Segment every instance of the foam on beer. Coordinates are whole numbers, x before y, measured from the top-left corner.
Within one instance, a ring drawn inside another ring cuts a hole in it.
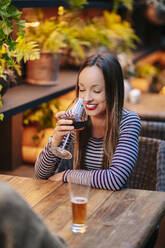
[[[72,203],[81,204],[87,203],[88,199],[87,201],[87,198],[83,197],[72,197],[71,200]]]

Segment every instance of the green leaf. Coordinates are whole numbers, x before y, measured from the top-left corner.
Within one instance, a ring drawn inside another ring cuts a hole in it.
[[[11,0],[7,0],[3,1],[1,0],[0,3],[0,8],[2,9],[6,8],[5,9],[11,4]]]
[[[10,39],[10,41],[9,39],[6,43],[8,46],[9,51],[11,51],[15,50],[17,43],[17,42]]]
[[[0,121],[3,121],[4,118],[4,114],[2,113],[0,113]]]
[[[69,3],[70,1],[70,6],[72,9],[77,8],[77,9],[81,9],[85,6],[82,5],[88,4],[88,1],[86,0],[70,0]]]
[[[133,0],[114,0],[113,5],[113,11],[117,11],[118,8],[120,3],[122,3],[127,9],[132,10],[133,6]]]
[[[13,30],[12,23],[12,22],[8,20],[6,21],[2,21],[4,20],[0,21],[0,30],[1,28],[3,32],[7,35],[11,34],[12,30]]]
[[[25,22],[26,24],[25,20],[20,20],[18,23],[18,30],[21,31],[25,26]]]
[[[15,20],[19,20],[22,14],[22,12],[17,9],[13,6],[11,5],[9,9],[8,8],[7,17],[9,17]]]
[[[17,42],[16,49],[17,55],[16,59],[18,63],[19,63],[23,58],[25,63],[28,60],[32,60],[39,59],[40,55],[40,51],[37,43],[33,41],[26,42],[25,38],[18,37]]]

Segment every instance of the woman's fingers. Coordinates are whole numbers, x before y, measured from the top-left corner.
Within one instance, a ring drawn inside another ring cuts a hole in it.
[[[56,117],[58,121],[57,121],[55,129],[54,128],[53,141],[54,145],[58,146],[61,142],[64,136],[73,131],[74,130],[73,121],[68,119],[64,119],[65,111],[61,111],[56,114]]]
[[[68,119],[60,119],[57,123],[56,125],[72,125],[73,121]]]
[[[73,123],[72,120],[61,120],[63,119],[59,120],[56,124],[55,131],[64,131],[64,130],[68,131],[72,131],[74,128],[75,127],[71,124]]]
[[[74,126],[60,126],[55,128],[55,132],[61,132],[66,131],[66,132],[74,130]]]
[[[61,111],[57,113],[55,117],[57,118],[57,120],[61,119],[63,115],[64,116],[65,115],[65,111]]]
[[[72,126],[73,122],[74,121],[65,119],[61,119],[59,120],[58,120],[57,124],[56,122],[55,132],[60,132],[61,133],[63,131],[68,131],[66,132],[71,131],[75,128],[74,127],[73,124]]]

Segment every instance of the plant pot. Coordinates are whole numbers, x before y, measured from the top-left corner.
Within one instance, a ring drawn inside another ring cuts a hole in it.
[[[27,73],[26,79],[27,83],[41,85],[46,85],[46,86],[50,85],[54,85],[58,82],[57,81],[59,69],[60,55],[55,55],[51,53],[41,53],[40,59],[38,59],[33,61],[29,61],[27,62],[26,75]]]

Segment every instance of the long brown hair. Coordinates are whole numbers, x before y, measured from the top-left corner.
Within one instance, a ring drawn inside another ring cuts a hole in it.
[[[76,94],[78,97],[79,93],[79,75],[85,67],[98,66],[101,70],[103,74],[105,83],[106,105],[106,115],[105,120],[106,126],[103,144],[103,150],[104,152],[102,168],[105,169],[109,168],[115,150],[117,145],[119,135],[121,118],[122,118],[122,113],[124,98],[124,87],[122,70],[120,65],[117,59],[113,55],[109,54],[97,54],[89,57],[84,63],[81,67],[77,77]],[[75,144],[74,149],[74,169],[84,169],[85,165],[85,157],[86,149],[88,141],[91,136],[92,132],[92,128],[90,118],[89,116],[87,128],[81,132],[77,131],[76,132]]]

